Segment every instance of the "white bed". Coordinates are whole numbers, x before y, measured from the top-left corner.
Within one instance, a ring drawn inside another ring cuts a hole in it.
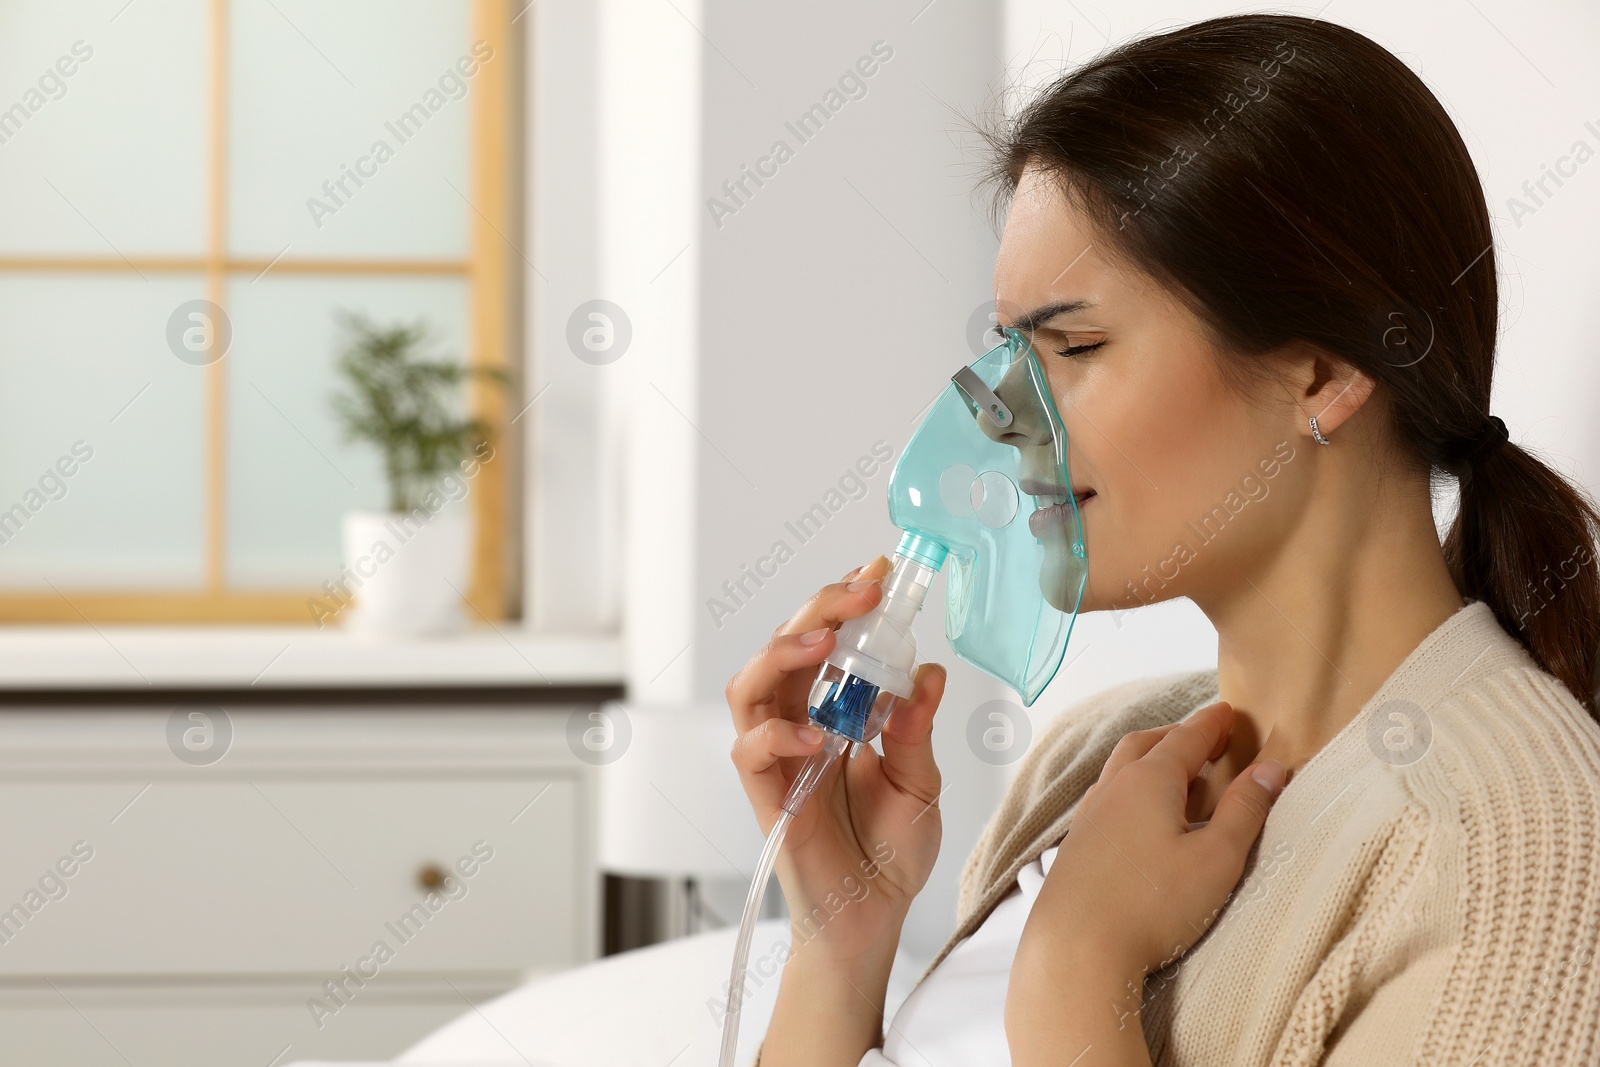
[[[736,930],[725,928],[617,955],[521,986],[455,1019],[389,1062],[421,1067],[715,1067],[720,1049],[720,1020]],[[779,984],[781,961],[790,941],[787,918],[759,922],[751,947],[751,974],[741,1020],[738,1067],[747,1067],[770,1017]],[[927,963],[899,953],[889,983],[886,1009],[891,1016]],[[288,1067],[323,1067],[323,1061],[301,1061]]]

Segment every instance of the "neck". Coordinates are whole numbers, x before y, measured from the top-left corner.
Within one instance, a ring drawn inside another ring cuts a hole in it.
[[[1256,759],[1276,758],[1293,774],[1347,725],[1413,649],[1465,603],[1449,574],[1438,539],[1425,487],[1391,481],[1385,491],[1367,497],[1375,506],[1356,508],[1338,505],[1363,494],[1318,494],[1331,503],[1319,510],[1314,504],[1300,511],[1281,551],[1266,554],[1224,594],[1194,598],[1218,631],[1218,695],[1236,709],[1236,726],[1219,770],[1237,773]]]

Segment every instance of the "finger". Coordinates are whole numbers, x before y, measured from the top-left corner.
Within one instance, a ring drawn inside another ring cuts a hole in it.
[[[1202,839],[1213,841],[1241,862],[1261,832],[1274,801],[1281,793],[1286,777],[1285,769],[1278,761],[1269,759],[1253,765],[1235,778],[1220,798],[1207,826],[1197,832]]]
[[[822,732],[815,727],[774,716],[736,737],[730,752],[730,757],[735,766],[747,795],[757,811],[775,811],[785,798],[789,785],[778,762],[781,758],[809,755],[821,747]],[[803,731],[808,731],[816,737],[808,741]]]
[[[941,777],[935,761],[932,743],[933,720],[946,685],[946,671],[941,664],[926,663],[917,668],[912,699],[893,710],[880,735],[884,758],[883,771],[890,782],[898,788],[930,803],[936,802],[941,786]]]
[[[1177,722],[1160,727],[1132,732],[1123,736],[1117,743],[1102,768],[1101,775],[1102,779],[1109,779],[1123,766],[1146,755],[1168,733],[1177,727]]]
[[[851,581],[835,583],[823,587],[802,605],[793,616],[774,631],[774,636],[803,633],[820,626],[836,627],[840,622],[863,615],[878,604],[882,589],[881,579],[888,572],[888,560],[880,556],[869,564]]]
[[[808,632],[774,638],[739,670],[725,686],[725,697],[732,713],[736,729],[742,735],[765,719],[781,715],[781,709],[775,698],[779,687],[789,674],[799,670],[817,667],[835,647],[834,633],[828,626],[820,626]]]
[[[1234,714],[1232,706],[1224,701],[1219,701],[1190,715],[1157,742],[1144,758],[1148,762],[1168,765],[1184,774],[1184,782],[1190,782],[1195,778],[1207,761],[1221,754],[1228,737]]]

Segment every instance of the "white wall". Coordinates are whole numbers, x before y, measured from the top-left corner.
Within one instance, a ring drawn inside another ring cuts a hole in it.
[[[529,470],[529,622],[538,629],[603,630],[624,621],[630,699],[721,704],[723,684],[813,590],[896,543],[884,501],[889,465],[880,465],[854,499],[827,495],[879,439],[897,457],[918,412],[971,355],[965,336],[970,313],[990,295],[995,238],[969,194],[971,156],[948,105],[968,114],[982,106],[998,69],[998,6],[942,4],[865,9],[843,2],[771,8],[732,3],[542,0],[530,10],[530,146],[529,398],[548,387],[528,413],[536,460]],[[944,853],[906,933],[907,950],[930,955],[952,928],[958,868],[997,801],[1007,771],[975,760],[964,741],[967,715],[1001,688],[957,664],[935,739],[947,777]],[[620,304],[632,325],[632,344],[614,363],[586,363],[567,345],[567,317],[594,297]],[[881,40],[873,73],[804,144],[784,126],[826,95]],[[795,554],[720,621],[706,604],[782,538]],[[794,154],[720,220],[705,204],[770,151],[780,138]],[[817,503],[840,506],[804,544],[784,526]],[[920,628],[927,656],[950,663],[937,604]],[[724,751],[708,753],[707,773],[733,774]]]
[[[568,633],[613,632],[620,626],[619,570],[612,565],[621,545],[620,522],[609,510],[617,496],[601,490],[617,461],[613,435],[604,434],[606,369],[578,360],[568,348],[564,333],[571,309],[598,295],[600,266],[598,169],[599,9],[587,0],[539,0],[516,20],[525,36],[527,141],[526,234],[519,248],[525,259],[526,383],[520,424],[528,446],[524,498],[526,502],[525,621],[533,629]]]
[[[897,459],[920,413],[958,367],[976,357],[965,338],[971,313],[991,296],[996,239],[971,193],[976,144],[960,130],[961,115],[981,110],[998,73],[998,5],[965,3],[754,5],[714,0],[706,4],[705,117],[698,237],[702,253],[700,426],[709,440],[698,456],[704,525],[697,538],[694,663],[681,667],[699,696],[719,696],[725,682],[813,590],[896,545],[899,533],[888,520],[885,495],[891,462],[876,462],[875,447]],[[944,836],[939,864],[907,923],[903,948],[931,956],[952,929],[959,868],[998,800],[1006,772],[978,761],[966,744],[967,718],[1004,689],[954,659],[944,641],[942,605],[934,602],[918,628],[924,656],[952,667],[934,741],[948,790],[941,801]],[[721,187],[758,165],[780,140],[794,151],[759,188],[747,179],[737,202]],[[803,142],[790,126],[818,103],[839,109]],[[831,515],[804,541],[789,524],[819,503]],[[734,598],[723,589],[764,558],[770,575]],[[874,472],[859,485],[844,478],[861,461]],[[794,556],[779,564],[773,549],[781,541]],[[854,68],[864,90],[839,80]],[[711,197],[737,210],[706,206]]]

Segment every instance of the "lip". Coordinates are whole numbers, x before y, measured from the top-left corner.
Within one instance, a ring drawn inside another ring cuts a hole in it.
[[[1022,478],[1019,483],[1019,487],[1023,493],[1041,499],[1051,499],[1057,501],[1056,506],[1065,505],[1067,494],[1061,487],[1029,478]],[[1095,490],[1086,486],[1074,486],[1072,494],[1080,506],[1095,495]]]
[[[1029,531],[1042,541],[1052,529],[1066,524],[1072,513],[1072,505],[1067,503],[1049,505],[1035,510],[1028,518]]]
[[[1066,524],[1074,509],[1074,503],[1064,500],[1037,508],[1028,518],[1029,529],[1039,540],[1044,541],[1052,529]],[[1030,496],[1061,499],[1066,494],[1043,483],[1025,480],[1020,485]],[[1077,509],[1081,509],[1097,495],[1093,489],[1084,489],[1075,493]],[[1047,490],[1037,493],[1033,490]]]

